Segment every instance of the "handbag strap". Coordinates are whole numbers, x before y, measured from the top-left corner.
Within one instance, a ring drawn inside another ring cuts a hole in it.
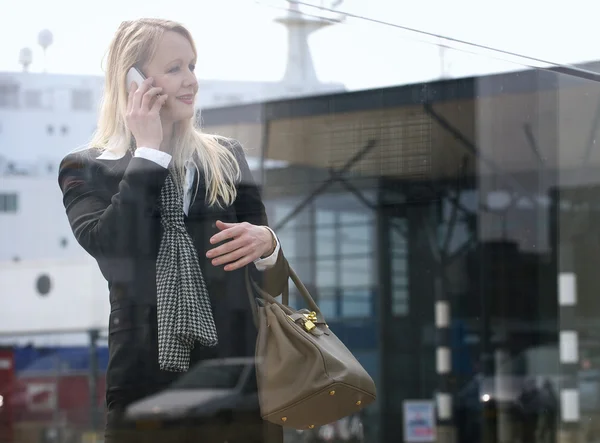
[[[261,298],[270,303],[278,305],[287,315],[293,315],[295,311],[289,307],[289,290],[287,282],[284,288],[282,296],[282,303],[278,302],[272,295],[265,291],[250,277],[250,273],[247,266],[245,272],[245,278],[246,288],[249,298],[255,325],[258,327],[258,309],[256,305],[256,301],[253,296],[255,290],[259,294]],[[289,276],[310,310],[315,312],[318,323],[325,323],[325,320],[318,306],[307,289],[291,266],[288,263]]]

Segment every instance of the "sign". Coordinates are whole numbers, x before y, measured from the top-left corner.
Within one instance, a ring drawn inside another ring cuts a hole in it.
[[[419,442],[432,442],[436,441],[434,401],[416,400],[406,400],[404,403],[404,440],[406,443]]]
[[[51,383],[41,382],[27,382],[26,387],[27,406],[30,411],[39,412],[49,412],[55,410],[57,403],[57,388],[56,383],[52,382]]]
[[[0,370],[10,370],[12,367],[12,359],[6,358],[0,358]]]

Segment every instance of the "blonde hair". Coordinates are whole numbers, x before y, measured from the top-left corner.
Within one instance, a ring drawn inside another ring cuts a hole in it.
[[[179,33],[189,41],[196,55],[197,51],[191,35],[187,29],[180,24],[172,21],[160,19],[141,19],[123,22],[119,27],[109,47],[107,59],[104,94],[101,101],[97,128],[88,146],[123,156],[131,147],[132,135],[126,124],[125,119],[128,95],[126,77],[128,70],[133,66],[140,66],[151,60],[164,33],[170,31]],[[199,164],[194,161],[195,167],[203,170],[206,186],[205,200],[209,205],[230,206],[236,198],[236,182],[241,177],[240,169],[235,156],[227,146],[229,140],[220,136],[203,133],[197,128],[194,117],[189,120],[176,123],[173,133],[173,158],[174,170],[180,190],[184,187],[186,161],[195,157]]]

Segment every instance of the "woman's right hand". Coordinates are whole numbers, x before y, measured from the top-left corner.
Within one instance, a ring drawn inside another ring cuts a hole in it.
[[[163,137],[162,126],[159,113],[162,106],[165,102],[167,98],[166,94],[159,95],[163,88],[151,86],[153,79],[150,77],[143,82],[139,87],[133,81],[130,87],[128,99],[128,106],[126,120],[128,127],[135,138],[137,147],[142,146],[159,150]]]

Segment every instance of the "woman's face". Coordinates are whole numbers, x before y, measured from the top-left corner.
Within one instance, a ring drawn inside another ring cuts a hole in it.
[[[144,74],[148,77],[153,77],[155,86],[163,88],[161,93],[168,95],[167,101],[163,106],[160,113],[162,123],[168,122],[173,123],[193,117],[195,111],[194,107],[198,84],[194,73],[196,58],[191,44],[185,37],[178,33],[170,31],[164,34],[160,42],[152,60],[143,67]]]

